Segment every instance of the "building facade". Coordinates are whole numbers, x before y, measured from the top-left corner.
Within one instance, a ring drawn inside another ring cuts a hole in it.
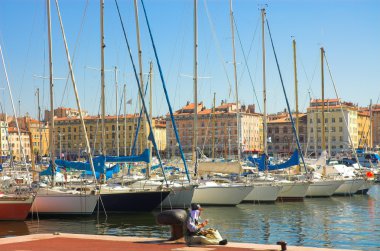
[[[105,134],[106,154],[111,155],[117,155],[119,148],[119,156],[130,155],[134,141],[136,128],[138,123],[138,115],[117,116],[105,116]],[[80,118],[55,118],[55,155],[67,159],[75,159],[79,156],[86,155],[86,145],[80,120]],[[84,118],[87,134],[91,148],[96,156],[101,153],[102,136],[101,119],[99,116],[88,116]],[[154,133],[159,151],[165,151],[166,143],[165,133],[162,132],[165,126],[161,120],[153,118],[152,123]],[[140,125],[140,129],[137,138],[135,146],[136,154],[140,154],[147,146],[147,136],[144,132],[144,127],[149,125],[146,123]],[[158,125],[156,131],[156,124]],[[149,127],[148,134],[149,136]]]
[[[0,121],[0,151],[1,157],[0,161],[2,162],[6,160],[8,158],[9,154],[9,147],[7,138],[8,136],[8,125],[7,121]]]
[[[63,107],[59,107],[56,109],[54,109],[54,117],[57,118],[72,118],[79,117],[79,111],[76,109]],[[50,114],[51,114],[50,110],[45,110],[44,122],[45,121],[49,121],[50,119]],[[88,116],[88,112],[82,110],[82,116],[84,117]]]
[[[361,149],[368,148],[372,148],[371,138],[370,131],[371,124],[370,113],[368,108],[359,108],[358,111],[358,139],[359,137],[358,144],[358,148],[363,148]]]
[[[14,160],[17,161],[22,161],[24,160],[23,156],[24,154],[26,162],[31,160],[30,135],[28,131],[21,129],[20,130],[20,138],[18,132],[18,131],[16,127],[8,127],[8,133],[9,149]],[[21,137],[21,141],[20,143],[20,139]]]
[[[373,105],[371,110],[372,112],[372,137],[373,147],[375,147],[379,148],[380,146],[380,104],[375,104],[377,105]]]
[[[268,138],[270,139],[268,143],[268,154],[274,155],[278,155],[286,157],[292,154],[292,152],[297,148],[296,139],[293,130],[292,124],[288,113],[283,113],[281,114],[276,114],[274,119],[272,115],[268,116],[270,118],[268,122]],[[303,114],[299,113],[298,116],[299,124],[298,131],[298,135],[301,147],[304,152],[307,142],[307,114]],[[294,122],[296,121],[296,117],[294,113],[293,116]]]
[[[238,151],[238,138],[236,104],[222,101],[221,105],[217,106],[214,111],[203,106],[203,102],[197,105],[197,139],[198,143],[197,146],[206,156],[211,157],[213,152],[216,158],[222,157],[227,158],[236,158]],[[262,114],[255,113],[253,104],[247,107],[243,106],[239,107],[241,117],[240,130],[241,134],[240,138],[241,152],[262,151],[263,144],[262,137]],[[193,148],[194,103],[188,102],[185,106],[175,112],[174,115],[179,135],[182,148],[187,156],[191,156]],[[175,136],[171,120],[168,114],[166,118],[167,142],[167,157],[179,156],[179,148]]]
[[[327,151],[332,157],[341,152],[350,151],[352,150],[350,137],[355,148],[358,148],[358,107],[349,102],[341,102],[337,99],[326,99],[324,104],[325,124],[325,142]],[[307,109],[307,118],[308,122],[307,127],[309,141],[307,150],[308,154],[316,155],[320,155],[322,151],[322,101],[317,99],[311,100],[310,105]]]

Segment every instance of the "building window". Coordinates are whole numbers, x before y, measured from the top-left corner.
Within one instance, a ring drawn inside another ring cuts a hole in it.
[[[335,118],[332,118],[332,122],[335,123]]]
[[[340,124],[342,121],[343,123],[343,120],[341,116],[339,119]]]

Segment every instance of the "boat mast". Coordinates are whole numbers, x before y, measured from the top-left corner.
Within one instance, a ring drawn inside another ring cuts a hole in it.
[[[38,87],[37,90],[37,97],[38,113],[38,123],[39,139],[39,154],[37,155],[37,159],[39,155],[42,156],[42,140],[41,123],[41,115],[40,98],[40,92]]]
[[[55,131],[54,126],[54,93],[53,88],[54,90],[53,75],[52,50],[51,24],[50,2],[50,0],[47,0],[47,7],[48,29],[48,35],[49,57],[49,72],[50,94],[50,115],[49,120],[50,118],[49,135],[49,141],[50,155],[52,171],[52,180],[51,184],[54,188],[55,184],[55,150],[55,140],[54,135]]]
[[[297,70],[296,53],[296,42],[294,38],[293,41],[293,49],[294,67],[294,77],[295,91],[295,95],[296,113],[296,130],[297,136],[299,133],[299,118],[298,113],[299,115],[298,98],[298,87]]]
[[[215,132],[216,128],[215,121],[216,123],[215,118],[215,107],[216,93],[214,92],[213,102],[212,117],[212,127],[213,125],[212,134],[212,159],[215,159]]]
[[[296,138],[298,137],[299,139],[299,116],[298,97],[298,84],[297,71],[296,52],[296,42],[294,38],[293,40],[293,51],[294,69],[294,76],[295,94],[296,113]],[[297,172],[301,171],[300,170],[300,165],[297,165]]]
[[[373,122],[372,105],[372,99],[370,99],[370,105],[369,110],[370,116],[369,133],[369,144],[370,150],[373,150],[373,146],[372,142],[373,136],[373,130],[372,128]]]
[[[127,134],[126,130],[127,126],[126,115],[126,84],[124,84],[123,91],[123,95],[124,111],[124,156],[127,156]]]
[[[324,57],[324,48],[322,47],[320,48],[321,54],[321,88],[322,106],[322,113],[321,111],[322,117],[322,129],[321,127],[322,135],[322,153],[326,150],[325,133],[325,116],[324,111],[325,107],[324,102],[325,104],[324,97],[324,61],[323,63]],[[323,167],[322,176],[325,176],[326,174],[326,167],[324,164]]]
[[[266,101],[266,73],[265,54],[265,34],[264,30],[265,26],[265,19],[266,11],[264,7],[262,10],[261,8],[262,24],[262,56],[263,66],[262,70],[263,76],[263,126],[263,134],[264,152],[266,156],[267,154],[267,120]]]
[[[138,14],[138,4],[137,0],[134,0],[135,23],[136,25],[136,32],[138,51],[139,71],[139,76],[140,84],[143,91],[144,89],[143,76],[142,57],[142,53],[140,35],[139,21]],[[148,146],[148,130],[147,125],[145,121],[145,117],[143,116],[142,115],[141,120],[142,127],[144,137],[141,138],[142,143],[141,144],[143,149],[146,149]],[[149,178],[150,176],[150,167],[148,162],[146,170],[146,177]],[[141,103],[140,106],[141,108]]]
[[[236,53],[235,49],[234,30],[234,21],[232,5],[232,0],[230,0],[230,20],[231,28],[232,40],[233,58],[234,74],[235,90],[236,106],[237,126],[237,159],[240,164],[241,151],[241,147],[240,142],[241,144],[241,139],[240,116],[239,100],[238,93],[237,70],[236,69]]]
[[[150,61],[150,68],[149,75],[150,79],[149,90],[149,118],[151,122],[153,118],[153,99],[152,95],[153,89],[152,84],[153,86],[153,63],[154,62]],[[152,143],[153,142],[149,141],[147,142],[149,150],[149,162],[147,165],[147,170],[151,168],[152,152]],[[153,134],[154,132],[155,131],[150,132]],[[153,127],[152,128],[153,130]]]
[[[322,152],[326,150],[325,133],[325,115],[324,111],[325,107],[324,94],[324,62],[323,64],[324,56],[324,48],[322,47],[320,48],[321,52],[321,84],[322,108],[321,114],[322,114]]]
[[[78,93],[74,74],[70,56],[66,38],[64,30],[61,16],[58,4],[57,0],[55,1],[59,19],[60,24],[64,43],[67,60],[70,73],[71,81],[72,79],[73,88],[76,100],[78,110],[82,128],[86,144],[86,150],[88,153],[89,162],[93,175],[95,185],[97,182],[96,176],[91,149],[85,124],[84,122],[83,115],[81,107]]]
[[[106,156],[106,145],[105,124],[105,80],[104,59],[104,50],[105,46],[104,39],[104,0],[100,0],[100,33],[101,64],[101,115],[102,135],[102,141],[101,145],[102,154]]]
[[[196,159],[197,161],[196,155],[197,157],[198,130],[197,113],[198,105],[197,92],[198,70],[198,37],[197,16],[197,0],[194,0],[194,70],[193,74],[194,102],[194,108],[193,129],[193,139],[192,160],[197,166]]]
[[[115,75],[115,95],[116,113],[116,154],[119,158],[120,153],[119,150],[119,124],[118,103],[118,91],[117,74],[117,69],[116,65],[114,69]]]

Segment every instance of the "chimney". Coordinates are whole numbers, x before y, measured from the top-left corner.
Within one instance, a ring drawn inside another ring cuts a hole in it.
[[[188,102],[187,100],[186,106],[190,104],[189,100]]]

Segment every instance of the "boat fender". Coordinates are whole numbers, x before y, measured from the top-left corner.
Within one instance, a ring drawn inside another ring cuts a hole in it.
[[[170,210],[164,211],[158,214],[156,218],[156,222],[161,225],[170,225],[171,227],[171,236],[169,240],[173,241],[181,239],[184,235],[183,234],[183,227],[186,221],[187,217],[187,213],[185,210],[181,209],[172,209],[174,210]]]
[[[174,209],[172,210],[167,210],[162,212],[158,214],[156,218],[156,222],[161,225],[181,225],[185,222],[187,217],[187,213],[185,210],[181,209]]]

